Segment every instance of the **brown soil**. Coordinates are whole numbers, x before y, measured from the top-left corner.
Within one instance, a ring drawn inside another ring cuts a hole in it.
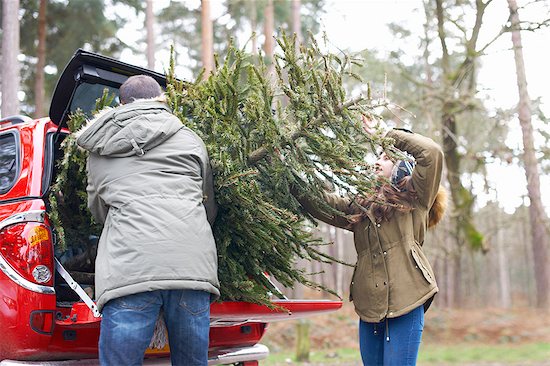
[[[434,304],[426,314],[425,327],[423,335],[423,342],[428,343],[448,344],[452,343],[501,344],[516,344],[538,342],[550,342],[550,311],[543,312],[535,309],[513,309],[509,310],[501,309],[439,309]],[[311,345],[312,349],[358,348],[357,332],[358,326],[358,317],[355,313],[351,303],[345,302],[343,308],[336,312],[313,317],[306,319],[310,324]],[[294,348],[296,321],[285,321],[270,324],[262,342],[270,347],[272,352],[278,352]]]

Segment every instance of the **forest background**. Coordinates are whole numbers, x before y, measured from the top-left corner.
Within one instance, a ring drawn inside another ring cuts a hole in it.
[[[550,174],[549,77],[550,5],[547,1],[485,0],[336,1],[318,0],[149,1],[131,0],[2,0],[1,116],[24,113],[38,118],[46,115],[56,79],[75,50],[80,47],[163,72],[168,68],[170,45],[175,45],[179,78],[194,79],[203,67],[207,74],[214,70],[214,53],[224,57],[230,37],[251,53],[261,52],[268,64],[278,49],[273,39],[283,30],[294,33],[305,43],[310,32],[319,42],[325,33],[331,52],[343,51],[364,58],[365,67],[355,69],[365,82],[349,78],[345,86],[351,96],[371,90],[375,98],[390,101],[393,106],[380,111],[389,124],[412,129],[434,138],[446,151],[445,185],[451,193],[451,206],[445,221],[431,233],[424,246],[434,268],[441,291],[427,316],[425,338],[427,353],[423,362],[467,362],[463,359],[541,364],[550,358],[550,272],[549,251]],[[313,318],[310,332],[312,353],[323,354],[325,364],[358,363],[358,352],[352,352],[348,360],[345,349],[357,349],[356,318],[348,303],[337,316]],[[307,268],[316,281],[333,288],[346,299],[353,268],[310,262],[297,262],[297,266]],[[335,244],[326,248],[330,254],[352,264],[356,261],[351,233],[319,224],[317,234]],[[273,324],[266,341],[282,361],[292,358],[295,336],[294,324]],[[299,285],[284,292],[290,297],[330,298],[329,294],[312,292]],[[498,347],[519,351],[515,358],[507,359]],[[486,343],[498,351],[495,355],[483,348]],[[301,323],[295,329],[307,328],[308,324]],[[430,351],[430,345],[445,344]]]

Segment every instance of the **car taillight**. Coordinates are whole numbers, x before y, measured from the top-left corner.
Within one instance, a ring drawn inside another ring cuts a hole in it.
[[[44,224],[33,222],[27,222],[13,225],[5,228],[0,231],[0,254],[21,276],[30,281],[35,283],[49,286],[53,285],[53,280],[52,275],[54,262],[53,259],[53,247],[50,230]]]

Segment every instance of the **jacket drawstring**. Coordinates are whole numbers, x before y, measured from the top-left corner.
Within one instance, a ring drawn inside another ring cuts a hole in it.
[[[385,322],[386,328],[386,341],[388,342],[390,341],[389,328],[389,321],[387,317],[386,318]]]
[[[130,142],[133,148],[133,151],[135,151],[137,156],[143,156],[144,154],[144,150],[141,148],[139,146],[135,140],[136,139],[131,139]]]

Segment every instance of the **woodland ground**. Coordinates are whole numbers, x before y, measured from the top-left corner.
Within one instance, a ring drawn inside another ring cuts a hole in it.
[[[441,309],[434,305],[426,315],[425,326],[418,365],[434,365],[501,366],[550,366],[550,311],[544,312],[529,308],[507,310],[494,308],[478,309]],[[305,363],[294,362],[295,337],[296,321],[280,322],[270,324],[262,343],[269,347],[271,353],[268,360],[262,361],[261,365],[272,366],[300,364],[314,366],[331,365],[350,366],[361,365],[358,348],[357,333],[358,318],[353,310],[352,304],[347,301],[339,311],[310,318],[306,321],[310,323],[311,362]]]

